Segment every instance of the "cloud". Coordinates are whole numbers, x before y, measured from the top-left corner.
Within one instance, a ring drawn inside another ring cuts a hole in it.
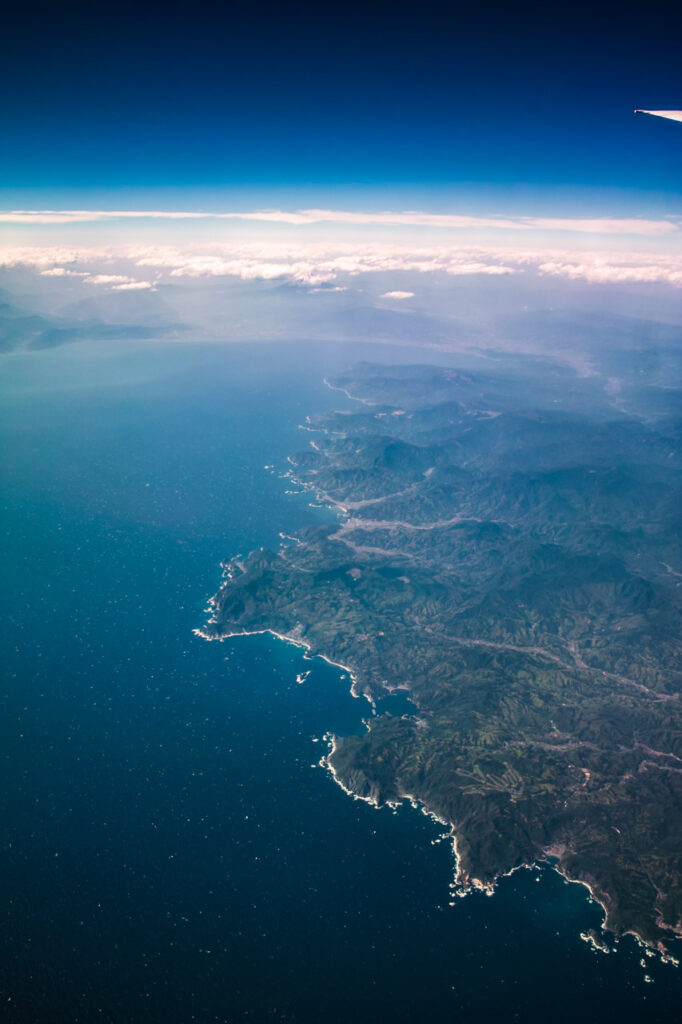
[[[61,267],[54,267],[45,269],[40,272],[42,276],[46,276],[63,277],[67,276],[74,277],[87,277],[88,273],[85,271],[76,271]]]
[[[616,219],[612,218],[598,218],[594,219],[578,218],[535,218],[524,218],[528,226],[538,230],[578,232],[592,234],[638,235],[655,236],[662,236],[670,234],[679,230],[679,226],[676,222],[669,220],[653,220],[633,218]]]
[[[452,261],[444,270],[450,275],[486,274],[491,275],[504,275],[516,273],[516,268],[507,265],[496,263],[486,263],[478,261],[470,262],[460,262]]]
[[[202,219],[214,217],[216,214],[185,211],[130,211],[114,210],[110,211],[96,210],[15,210],[13,211],[0,211],[0,223],[25,224],[60,224],[83,223],[127,219],[166,219],[173,220]]]
[[[482,275],[503,276],[535,270],[542,275],[560,276],[574,280],[582,279],[591,283],[654,282],[682,285],[682,255],[638,253],[578,253],[547,249],[474,249],[453,247],[363,246],[327,247],[312,245],[296,247],[275,245],[268,246],[242,246],[222,255],[168,250],[146,252],[136,260],[137,266],[169,271],[171,277],[232,276],[245,280],[281,280],[315,287],[334,282],[341,277],[377,272],[388,273],[397,272],[444,273],[450,276]],[[399,298],[400,289],[385,293],[384,297]]]
[[[113,290],[117,291],[134,290],[155,290],[153,284],[148,281],[141,281],[130,281],[113,285]]]
[[[516,268],[500,261],[499,254],[487,254],[487,260],[473,258],[470,250],[447,247],[418,248],[394,245],[368,245],[322,246],[311,244],[299,246],[275,244],[265,246],[245,245],[220,254],[167,249],[145,250],[136,259],[137,266],[168,269],[171,277],[209,277],[234,276],[246,280],[273,280],[278,278],[313,286],[329,283],[344,275],[354,276],[370,272],[416,271],[422,273],[441,271],[451,274],[511,274]]]
[[[0,266],[8,267],[26,265],[33,266],[37,268],[58,269],[64,269],[66,273],[72,267],[63,267],[64,264],[74,265],[82,260],[90,262],[95,260],[100,261],[110,258],[110,253],[106,250],[94,248],[82,249],[65,248],[61,246],[26,246],[22,247],[10,247],[0,248]],[[60,274],[55,276],[65,276]]]
[[[86,284],[118,290],[150,290],[160,283],[196,278],[230,278],[304,286],[313,291],[348,288],[355,277],[366,274],[441,274],[451,276],[487,275],[498,276],[529,273],[597,284],[632,284],[659,283],[682,287],[682,253],[655,253],[636,251],[576,251],[556,248],[483,246],[329,243],[308,241],[301,243],[261,243],[166,247],[67,250],[59,247],[25,247],[0,251],[0,267],[27,266],[46,276],[79,278]],[[384,297],[395,298],[415,282],[395,279]]]
[[[35,225],[53,224],[58,225],[103,221],[131,220],[230,220],[253,221],[301,226],[325,223],[349,224],[361,226],[400,226],[468,230],[535,231],[566,232],[603,235],[666,236],[679,231],[679,221],[672,219],[653,220],[644,218],[553,218],[528,216],[514,217],[491,217],[417,211],[385,211],[377,212],[320,209],[232,211],[222,212],[139,210],[20,210],[0,211],[0,223]]]
[[[415,293],[410,291],[399,291],[390,291],[383,294],[379,297],[386,299],[403,300],[408,299],[414,297]]]
[[[395,225],[460,229],[467,228],[514,230],[535,230],[566,231],[596,234],[666,235],[678,230],[678,224],[669,220],[653,220],[633,218],[545,218],[531,217],[509,218],[491,218],[449,214],[435,214],[418,211],[393,212],[389,211],[375,213],[311,209],[294,212],[280,211],[258,211],[251,213],[230,213],[219,215],[224,218],[249,219],[291,224],[309,224],[329,222],[363,225]]]
[[[320,223],[338,223],[358,225],[395,225],[452,228],[495,228],[502,229],[517,228],[525,229],[526,225],[522,221],[503,218],[491,218],[449,214],[435,214],[418,211],[405,211],[401,212],[387,211],[381,212],[345,211],[322,209],[308,209],[297,211],[268,210],[245,213],[225,213],[217,215],[222,219],[233,219],[252,220],[299,225],[308,225]]]
[[[86,283],[98,285],[105,285],[109,284],[114,286],[129,285],[135,283],[134,279],[124,275],[112,274],[100,274],[89,275],[85,279]]]
[[[155,290],[154,283],[147,280],[139,280],[124,275],[112,274],[96,274],[85,277],[85,283],[99,285],[110,285],[113,291]]]
[[[644,264],[630,263],[610,263],[598,260],[582,262],[562,261],[551,261],[540,263],[537,270],[542,274],[567,277],[574,280],[581,279],[594,283],[650,283],[663,282],[682,286],[682,266],[676,267],[659,263]]]

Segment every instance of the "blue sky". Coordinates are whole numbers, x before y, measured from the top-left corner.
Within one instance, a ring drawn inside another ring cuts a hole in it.
[[[337,206],[356,207],[355,192],[372,208],[386,208],[382,198],[391,194],[401,208],[456,205],[494,212],[502,206],[540,213],[556,201],[566,213],[571,204],[622,212],[632,206],[676,212],[682,169],[681,126],[632,114],[633,109],[681,106],[680,19],[653,2],[631,19],[616,5],[483,4],[366,4],[320,5],[317,12],[295,4],[264,6],[205,5],[199,2],[177,13],[168,6],[47,5],[22,12],[16,4],[6,17],[0,83],[5,102],[0,168],[1,206],[121,206],[150,206],[150,192],[169,208],[200,208],[219,203],[222,189],[231,192],[230,201],[258,207],[271,196],[275,205],[307,206],[300,196],[315,193],[317,203],[334,191]]]

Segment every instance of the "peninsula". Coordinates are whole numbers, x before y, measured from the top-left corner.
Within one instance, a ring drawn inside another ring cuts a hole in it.
[[[585,883],[605,909],[605,927],[616,934],[631,933],[663,953],[682,932],[682,574],[680,527],[682,468],[679,419],[656,412],[650,396],[622,386],[616,396],[598,377],[585,379],[529,360],[527,366],[486,374],[425,365],[393,366],[362,364],[328,382],[361,401],[357,408],[309,419],[314,441],[291,459],[290,477],[339,511],[339,523],[306,529],[277,552],[261,550],[229,566],[201,634],[210,639],[270,629],[351,670],[354,690],[373,700],[395,689],[408,691],[414,714],[372,716],[363,735],[332,737],[326,764],[347,792],[380,805],[409,799],[451,826],[456,859],[456,887],[491,889],[499,877],[525,864],[547,860],[568,878]]]

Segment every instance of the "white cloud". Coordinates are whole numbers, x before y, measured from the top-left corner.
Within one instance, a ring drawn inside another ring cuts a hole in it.
[[[148,281],[129,281],[127,282],[113,285],[113,290],[117,291],[134,290],[155,290],[153,284]]]
[[[135,284],[134,279],[124,275],[112,274],[96,274],[85,277],[86,283],[98,285],[105,285],[109,284],[117,286]]]
[[[467,249],[448,247],[419,248],[394,245],[355,245],[323,246],[312,243],[296,246],[275,243],[270,245],[246,245],[217,253],[160,249],[141,251],[136,260],[137,266],[167,269],[172,277],[233,276],[246,280],[258,279],[269,280],[280,278],[302,284],[317,285],[332,282],[342,275],[356,276],[368,272],[416,271],[422,273],[441,271],[451,274],[513,274],[517,268],[501,261],[499,253],[491,251],[473,253]]]
[[[245,281],[274,281],[326,290],[347,288],[352,278],[365,274],[439,273],[451,276],[484,275],[496,276],[531,273],[599,284],[638,283],[661,283],[682,287],[682,253],[656,253],[636,251],[577,251],[554,248],[434,245],[323,243],[309,241],[300,243],[255,243],[172,247],[68,250],[57,247],[25,247],[0,251],[0,265],[33,267],[40,274],[53,277],[80,277],[85,283],[120,290],[149,290],[160,282],[196,278],[235,278]],[[393,298],[414,280],[396,279],[384,295]]]
[[[0,211],[0,223],[35,224],[59,224],[82,223],[127,219],[168,219],[173,220],[196,219],[203,219],[215,216],[214,214],[182,211],[130,211],[74,210],[46,210],[38,211],[17,210],[13,211]]]
[[[445,269],[449,275],[463,275],[474,274],[503,275],[512,274],[516,272],[515,268],[503,264],[495,263],[486,263],[478,261],[470,262],[460,262],[452,261]]]
[[[229,213],[218,215],[223,218],[249,219],[291,224],[308,224],[331,222],[361,225],[396,225],[462,229],[467,228],[514,230],[534,230],[565,231],[600,234],[666,235],[678,230],[678,225],[670,220],[655,220],[631,218],[551,218],[531,217],[509,218],[491,218],[451,214],[435,214],[418,211],[393,212],[389,211],[375,213],[318,209],[311,209],[294,212],[280,211],[256,211],[252,213]]]
[[[101,262],[110,255],[106,250],[92,248],[82,249],[65,248],[60,246],[41,247],[37,246],[0,248],[0,266],[12,266],[27,265],[36,267],[53,268],[57,265],[70,264],[76,264],[82,259],[89,261],[97,260]]]
[[[670,234],[679,230],[679,224],[670,220],[655,220],[632,218],[598,218],[594,219],[580,218],[545,218],[534,217],[523,219],[527,226],[538,230],[580,232],[590,234],[599,234],[661,236]]]
[[[571,279],[582,279],[594,283],[620,283],[625,282],[640,283],[663,282],[676,285],[682,285],[682,265],[677,266],[659,262],[643,264],[637,262],[625,263],[611,263],[598,259],[588,260],[583,262],[567,261],[551,261],[540,263],[537,268],[541,274],[567,277]]]
[[[320,223],[339,223],[359,225],[395,225],[452,228],[473,228],[524,229],[528,226],[523,221],[504,218],[492,218],[450,214],[435,214],[418,211],[386,211],[380,212],[346,211],[323,209],[307,209],[298,211],[267,210],[244,213],[225,213],[217,215],[220,219],[233,219],[252,220],[299,225],[308,225]]]
[[[323,223],[334,223],[373,226],[388,226],[395,225],[430,228],[517,231],[528,232],[537,231],[566,232],[605,235],[666,236],[679,231],[679,221],[672,219],[655,220],[643,218],[553,218],[528,216],[510,217],[491,217],[417,211],[385,211],[375,212],[321,209],[304,209],[295,211],[269,210],[213,212],[138,210],[20,210],[0,211],[0,223],[36,225],[81,223],[103,221],[130,220],[231,220],[254,221],[301,226]]]
[[[67,277],[87,277],[88,273],[85,271],[76,271],[61,267],[55,267],[51,268],[45,269],[40,272],[42,276]]]
[[[414,297],[415,293],[410,291],[402,291],[398,290],[396,291],[390,291],[383,294],[379,297],[386,299],[401,300],[409,299]]]

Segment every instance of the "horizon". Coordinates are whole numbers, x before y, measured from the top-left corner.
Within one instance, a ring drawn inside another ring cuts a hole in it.
[[[311,13],[302,5],[235,11],[198,2],[190,16],[152,5],[143,11],[124,3],[112,13],[77,3],[9,13],[1,81],[8,97],[0,159],[0,241],[6,253],[31,248],[109,249],[125,258],[136,245],[175,246],[198,253],[244,245],[337,247],[375,245],[434,249],[449,247],[594,253],[608,263],[612,254],[635,253],[629,263],[642,272],[656,254],[676,263],[664,276],[675,285],[682,255],[682,128],[673,122],[633,111],[674,107],[679,93],[677,16],[658,19],[656,5],[635,22],[610,5],[548,11],[534,2],[514,11],[499,3],[480,11],[427,2],[415,13],[408,5],[377,3]]]

